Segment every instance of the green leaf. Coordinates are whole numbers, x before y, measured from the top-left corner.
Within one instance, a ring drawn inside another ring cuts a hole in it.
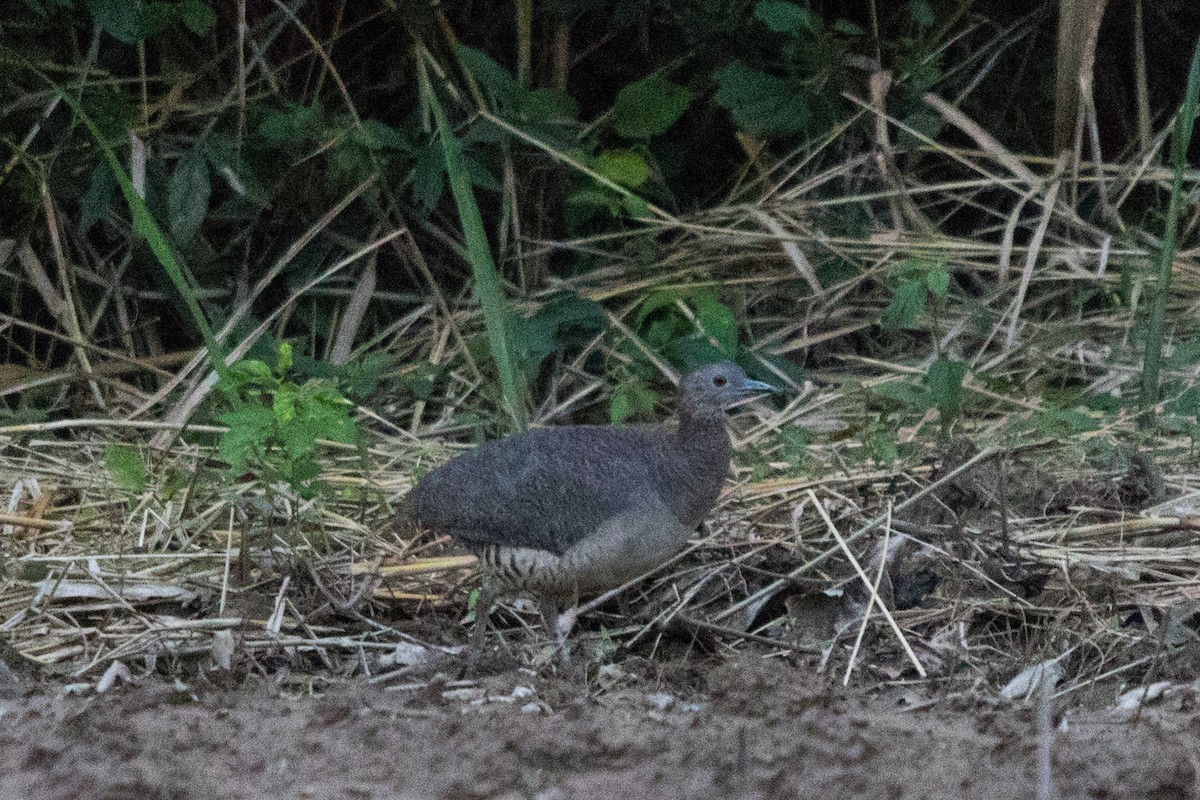
[[[684,373],[689,372],[704,365],[730,359],[734,355],[721,347],[715,346],[706,338],[694,335],[681,338],[676,338],[666,350],[674,363],[678,364]]]
[[[216,16],[212,9],[202,0],[183,0],[176,8],[176,13],[185,26],[195,34],[202,35],[208,32],[216,22]]]
[[[96,23],[102,30],[120,41],[129,44],[134,44],[142,38],[140,15],[136,4],[127,0],[87,0],[86,4]]]
[[[423,214],[428,215],[438,203],[445,190],[446,184],[446,173],[440,145],[436,140],[425,147],[419,156],[410,173],[413,199]]]
[[[945,262],[939,262],[930,269],[926,276],[926,283],[931,293],[940,298],[944,298],[947,296],[950,280],[950,276],[945,264]]]
[[[891,381],[871,387],[872,393],[879,397],[890,401],[904,408],[919,411],[923,411],[930,406],[930,397],[928,392],[925,388],[902,381]]]
[[[1200,364],[1200,336],[1175,344],[1169,357],[1166,362],[1168,369],[1175,370],[1180,370]]]
[[[209,166],[203,152],[203,145],[198,143],[180,158],[170,179],[168,198],[168,224],[177,241],[187,243],[193,238],[207,214],[211,190]]]
[[[1039,422],[1039,431],[1044,435],[1058,435],[1065,431],[1071,434],[1078,434],[1098,430],[1100,426],[1099,421],[1078,408],[1064,409],[1055,409],[1051,408],[1044,413]]]
[[[108,164],[103,161],[93,171],[88,189],[81,201],[81,220],[80,225],[81,231],[85,233],[108,212],[118,189],[117,179]]]
[[[458,59],[464,70],[471,74],[483,89],[492,95],[498,104],[507,107],[513,106],[520,92],[520,87],[513,77],[497,62],[484,52],[461,44],[457,48]]]
[[[961,408],[963,393],[962,383],[967,371],[966,363],[940,358],[930,366],[927,377],[927,384],[931,400],[945,418],[957,416]]]
[[[732,356],[736,351],[738,334],[736,317],[729,307],[713,298],[705,298],[700,301],[696,310],[697,321],[701,330],[705,335],[714,339],[727,356]]]
[[[614,127],[618,134],[627,138],[647,139],[664,132],[676,122],[695,98],[692,92],[658,75],[652,75],[639,81],[629,84],[619,92],[613,111]]]
[[[620,199],[614,192],[590,188],[584,188],[571,193],[566,199],[566,204],[591,208],[607,210],[611,215],[616,216],[620,213],[622,206]]]
[[[610,407],[610,415],[611,423],[615,425],[620,424],[632,418],[642,416],[648,416],[653,413],[654,404],[657,399],[656,393],[646,387],[637,378],[621,381],[614,389]]]
[[[632,219],[648,219],[652,217],[648,204],[638,196],[622,196],[620,200],[620,205]]]
[[[565,91],[555,88],[540,88],[523,94],[520,98],[519,104],[521,112],[529,122],[536,123],[565,120],[574,120],[578,114],[578,105]]]
[[[812,31],[820,30],[820,21],[811,10],[799,6],[794,3],[777,0],[762,0],[755,5],[754,16],[761,21],[771,30],[778,33],[790,33],[805,29]]]
[[[500,183],[487,167],[480,161],[468,155],[464,155],[464,162],[471,180],[471,185],[487,191],[499,192],[503,190]]]
[[[843,18],[839,18],[834,23],[832,27],[834,32],[847,36],[862,36],[866,34],[865,29],[853,22]]]
[[[905,278],[897,286],[891,300],[883,313],[881,323],[884,331],[896,331],[913,327],[925,309],[927,288],[924,276]]]
[[[645,183],[649,176],[649,167],[643,157],[637,153],[630,150],[613,149],[601,152],[596,160],[596,170],[602,175],[615,183],[632,188],[640,186]]]
[[[230,472],[235,475],[242,473],[248,461],[255,456],[255,451],[264,447],[274,430],[275,416],[271,409],[260,405],[242,405],[236,409],[218,416],[218,420],[230,429],[220,436],[218,447],[219,456],[230,466]]]
[[[106,447],[105,454],[106,465],[111,473],[116,484],[120,488],[134,492],[142,492],[146,486],[147,475],[145,463],[140,452],[135,448],[127,445],[117,444],[111,444]]]
[[[402,131],[374,118],[362,119],[362,127],[364,143],[372,150],[387,149],[408,153],[413,152],[413,146],[408,136]]]
[[[918,28],[923,30],[932,27],[935,22],[935,17],[933,9],[928,0],[910,0],[909,5],[909,15]]]
[[[784,460],[796,467],[806,460],[809,437],[807,431],[795,425],[787,425],[780,430],[780,439],[782,443],[782,455]]]
[[[279,344],[278,352],[278,356],[275,367],[275,374],[281,377],[285,375],[292,367],[294,362],[294,355],[292,345],[286,341]]]
[[[689,296],[688,290],[676,288],[656,291],[644,298],[635,320],[635,327],[640,329],[644,321],[657,311],[674,305],[679,300],[686,300]]]
[[[739,129],[755,135],[773,134],[786,135],[797,133],[805,129],[811,122],[810,94],[799,79],[776,77],[753,68],[740,61],[733,61],[714,75],[718,87],[714,100],[729,111]]]
[[[526,352],[526,362],[535,370],[547,356],[564,348],[580,348],[605,329],[607,321],[602,305],[572,293],[564,293],[541,306],[524,324],[520,340]]]
[[[277,382],[269,366],[263,361],[256,359],[242,359],[229,367],[229,374],[231,378],[237,385],[229,388],[237,390],[244,386],[265,387],[272,386]]]

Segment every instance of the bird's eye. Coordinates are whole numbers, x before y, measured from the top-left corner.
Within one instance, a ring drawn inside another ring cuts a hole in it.
[[[719,388],[724,387],[727,383],[727,379],[723,376],[719,375],[713,378],[713,385]]]

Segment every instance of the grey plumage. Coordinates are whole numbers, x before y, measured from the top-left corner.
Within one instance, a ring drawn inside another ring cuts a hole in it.
[[[749,394],[774,390],[767,384],[749,380],[738,366],[727,362],[702,367],[682,381],[677,424],[667,427],[567,426],[532,430],[475,448],[427,474],[412,491],[411,508],[421,526],[454,536],[481,557],[488,597],[498,593],[528,591],[553,604],[571,603],[581,594],[605,591],[656,567],[676,553],[715,504],[728,471],[730,452],[723,411]]]

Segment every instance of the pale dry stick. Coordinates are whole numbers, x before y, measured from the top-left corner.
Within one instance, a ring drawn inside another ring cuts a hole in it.
[[[829,532],[834,538],[854,569],[858,577],[872,594],[871,603],[877,605],[921,678],[927,677],[927,673],[909,644],[903,632],[886,606],[873,591],[871,581],[844,539],[839,532],[814,492],[809,490],[809,498],[824,521]],[[885,515],[886,520],[890,520],[891,509],[890,506]]]
[[[931,106],[948,122],[971,138],[984,152],[1019,178],[1032,188],[1040,188],[1044,183],[1006,148],[973,120],[940,97],[932,93],[926,93],[923,98],[926,103]]]
[[[676,585],[675,594],[679,599],[646,624],[626,645],[631,646],[637,642],[652,628],[660,629],[669,624],[677,617],[683,620],[686,624],[757,641],[765,641],[775,645],[781,644],[759,635],[694,618],[682,612],[707,583],[721,573],[722,568],[710,570],[688,588],[681,598]],[[763,543],[730,560],[725,566],[734,567],[771,547],[774,543]],[[697,550],[716,537],[716,531],[687,548],[685,552],[680,554],[680,558]],[[663,580],[675,582],[678,575],[685,574],[685,572],[666,575]],[[662,579],[655,584],[662,585]]]
[[[371,257],[365,265],[343,313],[329,357],[329,363],[336,365],[345,364],[350,358],[354,343],[375,289],[377,278],[375,260]]]
[[[796,578],[828,559],[838,552],[838,548],[834,547],[821,553],[778,579],[714,616],[714,622],[726,618],[770,595],[774,594]],[[896,506],[893,511],[899,513],[996,453],[998,448],[988,447]],[[864,525],[844,540],[848,545],[887,522],[889,515],[880,515]]]
[[[883,608],[878,592],[887,563],[887,556],[891,530],[891,520],[892,504],[889,499],[887,510],[887,521],[884,525],[884,537],[881,549],[879,568],[873,584],[869,586],[871,596],[863,615],[843,679],[843,686],[848,686],[874,605],[878,603]]]
[[[1049,180],[1041,218],[1027,249],[1025,265],[1015,298],[1013,302],[1012,316],[1005,342],[1005,351],[1011,351],[1015,342],[1017,328],[1025,297],[1032,278],[1033,272],[1048,226],[1054,214],[1058,193],[1061,186],[1061,177],[1069,153],[1064,151],[1060,156]]]
[[[51,241],[62,284],[62,294],[55,288],[42,263],[26,239],[17,250],[17,258],[48,311],[66,331],[66,339],[70,342],[83,372],[89,376],[89,382],[94,398],[101,409],[105,408],[103,397],[95,380],[91,378],[92,369],[85,342],[71,295],[65,262],[57,229],[57,223],[47,189],[43,188],[43,198]]]
[[[74,527],[74,523],[68,520],[52,520],[41,518],[35,518],[9,513],[0,513],[0,524],[16,526],[45,531],[62,532],[70,531]]]
[[[893,193],[888,199],[893,228],[898,231],[915,228],[919,235],[934,236],[936,232],[932,223],[920,210],[907,190],[904,178],[896,165],[891,139],[889,135],[885,99],[892,84],[893,76],[889,70],[878,69],[873,72],[868,80],[870,103],[875,119],[875,142],[872,151],[877,163],[877,169],[884,183],[893,187]]]
[[[612,312],[606,309],[605,314],[611,324],[627,337],[634,346],[670,380],[673,384],[677,385],[679,381],[678,373],[664,361],[647,345],[642,341],[640,337]]]
[[[1051,681],[1044,679],[1039,682],[1037,702],[1037,800],[1051,800],[1052,796],[1051,786],[1052,770],[1051,759],[1052,729],[1051,696],[1052,690]]]
[[[758,207],[751,207],[748,212],[774,236],[778,244],[798,272],[809,285],[815,296],[820,296],[824,291],[811,263],[790,236],[776,220]]]
[[[234,506],[231,502],[229,506],[229,519],[222,574],[221,590],[219,599],[218,616],[224,616],[230,577],[233,534]]]
[[[1161,653],[1141,657],[1131,662],[1109,670],[1090,679],[1060,690],[1051,695],[1051,699],[1056,699],[1083,688],[1096,684],[1113,676],[1140,666],[1157,658],[1161,657]]]
[[[866,109],[860,109],[849,118],[835,126],[817,143],[807,142],[779,160],[779,164],[787,163],[796,153],[803,153],[803,157],[789,168],[764,194],[757,202],[761,204],[770,201],[777,195],[784,201],[795,198],[799,194],[809,194],[823,183],[836,178],[857,167],[861,162],[865,162],[869,155],[864,155],[819,174],[808,178],[796,187],[785,192],[779,190],[784,186],[812,162],[824,155],[826,150],[834,144],[842,134],[856,126],[861,116],[866,113]],[[764,174],[751,180],[744,188],[750,189],[760,182],[765,183],[768,176]],[[733,185],[723,204],[728,203],[739,187]]]
[[[265,624],[265,631],[270,636],[278,636],[281,631],[285,612],[284,603],[286,592],[290,582],[291,574],[284,576],[277,594],[274,604],[272,612]]]
[[[97,418],[81,418],[37,423],[31,423],[0,427],[0,435],[20,433],[39,432],[79,428],[109,428],[139,430],[178,430],[181,426],[175,423],[152,421],[120,420]],[[222,433],[229,430],[223,426],[201,425],[188,426],[194,431],[213,433]]]
[[[1020,216],[1025,206],[1039,191],[1041,187],[1032,187],[1025,191],[1021,196],[1010,214],[1003,233],[998,261],[997,285],[1001,290],[1008,284],[1011,269],[1011,262],[1016,230],[1020,220]]]

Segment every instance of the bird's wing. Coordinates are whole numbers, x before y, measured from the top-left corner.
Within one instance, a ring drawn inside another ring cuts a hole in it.
[[[658,492],[652,476],[652,450],[659,445],[654,433],[633,429],[575,426],[533,430],[501,441],[485,444],[429,473],[413,491],[417,514],[423,524],[440,532],[450,533],[476,546],[493,544],[540,549],[560,554],[595,530],[606,520]]]

